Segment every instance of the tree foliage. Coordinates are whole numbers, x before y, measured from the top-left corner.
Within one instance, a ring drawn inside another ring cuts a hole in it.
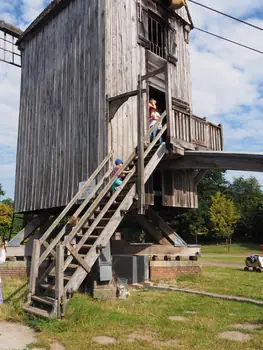
[[[212,197],[213,199],[218,191],[227,198],[232,200],[236,209],[239,214],[239,218],[234,226],[233,239],[236,241],[249,241],[257,243],[263,243],[263,224],[263,194],[259,183],[256,178],[252,177],[246,179],[242,177],[234,179],[233,183],[228,182],[225,177],[225,172],[214,170],[210,170],[205,175],[198,185],[198,200],[199,204],[198,209],[190,210],[171,208],[165,208],[161,214],[171,226],[175,228],[180,235],[189,243],[194,241],[193,236],[196,242],[198,237],[198,243],[207,242],[213,242],[221,239],[218,234],[214,231],[214,226],[211,219],[210,210],[212,203]]]
[[[4,192],[2,184],[0,184],[0,198],[5,195],[5,192]]]
[[[235,227],[240,216],[237,212],[235,205],[232,199],[228,198],[224,195],[218,192],[212,198],[212,202],[209,213],[210,213],[210,218],[212,225],[212,230],[216,235],[217,237],[225,239],[230,240],[234,232]]]
[[[0,232],[1,236],[9,236],[9,234],[11,226],[12,221],[13,209],[7,205],[1,202],[0,203]]]

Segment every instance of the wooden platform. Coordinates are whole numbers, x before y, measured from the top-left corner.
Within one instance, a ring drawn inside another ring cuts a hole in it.
[[[152,256],[164,256],[168,255],[172,258],[176,258],[178,256],[185,257],[200,255],[201,246],[197,245],[179,246],[166,245],[144,244],[130,244],[125,241],[112,241],[112,255],[129,255]]]
[[[167,170],[192,169],[212,169],[233,170],[263,172],[263,153],[246,153],[214,151],[185,151],[183,157],[179,157],[171,156],[165,158],[160,164],[159,168]]]

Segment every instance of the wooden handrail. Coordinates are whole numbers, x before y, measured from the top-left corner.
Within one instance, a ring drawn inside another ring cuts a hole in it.
[[[113,151],[111,151],[92,174],[89,178],[86,183],[77,193],[68,204],[57,218],[41,238],[40,240],[40,244],[44,244],[43,243],[49,236],[59,223],[66,215],[79,198],[81,194],[83,194],[85,191],[95,178],[100,172],[112,156],[113,155]]]
[[[43,246],[44,245],[46,249],[42,255],[40,259],[40,264],[43,262],[50,252],[55,257],[57,252],[53,251],[53,248],[55,248],[55,242],[56,244],[58,243],[65,233],[66,227],[67,224],[65,224],[56,237],[50,245],[46,242],[43,242]],[[81,205],[73,215],[77,217],[87,205],[97,192],[102,186],[104,182],[105,178],[106,178],[110,175],[111,171],[111,169],[108,170],[108,171],[95,187],[92,191],[90,195],[85,199]]]
[[[159,126],[166,116],[167,114],[165,110],[162,114],[160,119],[150,128],[146,134],[145,138],[144,136],[144,141],[148,141],[147,140],[151,135],[155,129]]]

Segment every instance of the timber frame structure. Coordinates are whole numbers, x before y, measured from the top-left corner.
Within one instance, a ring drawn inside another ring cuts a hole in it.
[[[2,42],[12,45],[11,52],[12,60],[4,56],[4,62],[19,66],[15,61],[14,38],[8,43],[6,35],[13,35],[20,51],[22,72],[15,197],[15,212],[20,213],[30,213],[34,216],[32,221],[8,243],[8,256],[31,256],[30,282],[28,300],[24,308],[27,312],[44,317],[64,317],[67,301],[91,276],[94,282],[104,284],[109,288],[112,277],[112,251],[133,255],[169,255],[174,260],[179,261],[181,257],[194,261],[200,253],[200,247],[187,244],[153,209],[156,201],[167,207],[198,208],[197,186],[207,169],[213,168],[263,171],[263,155],[239,154],[224,152],[223,128],[193,114],[192,110],[189,38],[193,25],[189,11],[183,0],[97,0],[54,0],[23,33],[1,21],[0,32],[4,34]],[[114,246],[113,237],[124,217],[132,216],[146,232],[150,234],[157,245],[146,249],[121,243]],[[158,101],[161,117],[153,126],[149,126],[147,101],[152,97]],[[111,177],[114,158],[123,158],[123,167]],[[124,170],[129,170],[117,190],[112,193],[112,186]],[[72,215],[78,218],[77,224],[68,230],[69,219]],[[9,49],[5,45],[2,52],[7,53]]]

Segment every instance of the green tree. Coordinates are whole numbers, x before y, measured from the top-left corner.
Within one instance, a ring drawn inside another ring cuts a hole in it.
[[[0,197],[4,196],[5,194],[5,192],[4,192],[2,184],[0,184]]]
[[[212,225],[212,229],[216,236],[222,238],[226,240],[226,244],[229,251],[229,246],[235,227],[240,216],[237,212],[235,205],[232,199],[228,198],[224,195],[218,192],[212,198],[212,204],[209,212],[210,214],[210,218]]]
[[[201,181],[199,182],[197,190],[198,194],[198,209],[184,210],[177,210],[181,214],[173,219],[175,223],[175,227],[179,234],[183,236],[185,240],[191,239],[191,236],[195,236],[195,242],[197,242],[197,236],[204,237],[208,240],[212,238],[212,227],[209,214],[209,210],[211,206],[212,202],[212,197],[219,191],[223,193],[227,191],[229,184],[225,177],[225,173],[217,170],[208,170]],[[168,214],[168,207],[166,211]]]
[[[14,207],[14,203],[12,199],[10,198],[8,198],[1,201],[1,202],[8,206],[13,208]]]
[[[236,237],[247,241],[257,241],[259,238],[259,233],[261,233],[262,220],[262,208],[263,196],[262,192],[261,187],[258,181],[255,177],[251,177],[247,179],[240,177],[234,179],[233,183],[229,187],[229,195],[233,198],[234,202],[240,213],[240,217],[235,234]]]
[[[3,236],[8,236],[10,231],[12,221],[13,209],[7,205],[3,203],[0,202],[0,235]]]

